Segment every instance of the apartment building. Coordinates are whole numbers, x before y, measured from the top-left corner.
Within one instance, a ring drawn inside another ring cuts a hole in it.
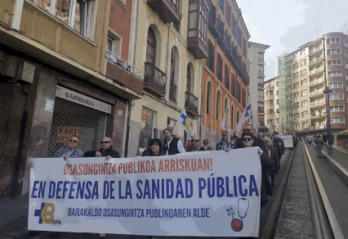
[[[208,30],[208,59],[204,61],[202,95],[202,107],[201,138],[208,138],[213,146],[221,137],[221,129],[228,130],[231,134],[235,133],[235,128],[240,116],[246,107],[249,81],[248,66],[248,41],[250,37],[249,33],[244,21],[240,10],[235,0],[229,1],[220,0],[211,1],[209,13]]]
[[[294,130],[298,132],[322,132],[327,129],[327,113],[330,112],[330,124],[334,134],[336,134],[340,131],[347,128],[347,114],[346,110],[348,99],[348,87],[347,83],[348,77],[348,34],[333,32],[324,35],[323,37],[299,47],[299,49],[283,57],[284,62],[279,79],[281,91],[287,89],[287,94],[282,94],[281,102],[291,102],[291,108],[280,107],[280,113],[287,111],[288,116],[286,120],[291,125],[290,130]],[[327,94],[323,93],[327,86],[330,90],[329,95],[329,105],[327,105]],[[289,95],[289,91],[291,96],[291,100],[287,100],[284,96]]]
[[[153,138],[163,138],[162,130],[168,127],[173,129],[173,133],[187,143],[188,135],[176,120],[184,108],[194,133],[199,134],[200,101],[203,58],[207,57],[208,42],[207,37],[207,28],[209,8],[207,1],[203,0],[180,1],[164,0],[150,0],[148,1],[135,1],[133,7],[132,42],[135,66],[143,72],[144,86],[142,101],[135,102],[131,117],[131,124],[130,135],[134,140],[129,150],[132,155],[136,155],[147,147],[148,139]]]
[[[275,77],[265,82],[264,83],[264,109],[265,115],[264,117],[265,125],[269,130],[281,132],[283,131],[284,126],[279,120],[280,116],[280,112],[279,107],[280,106],[279,101],[280,96],[279,81],[278,77]]]
[[[104,135],[111,136],[114,147],[123,155],[127,134],[129,107],[133,101],[142,97],[143,81],[135,72],[134,67],[126,62],[129,55],[129,33],[113,23],[118,20],[118,25],[131,19],[131,1],[103,1],[89,0],[83,1],[73,0],[69,1],[3,0],[0,4],[0,107],[2,113],[0,123],[0,148],[2,153],[0,157],[0,197],[18,193],[28,189],[28,171],[25,170],[28,157],[51,157],[56,150],[67,142],[71,135],[78,135],[80,139],[80,148],[84,151],[100,148],[100,141]],[[116,58],[109,46],[108,32],[113,32],[122,42],[119,46],[120,59]]]
[[[264,99],[264,80],[265,76],[264,71],[265,65],[264,56],[265,52],[270,46],[258,43],[253,42],[249,42],[249,60],[250,68],[249,72],[250,76],[249,93],[249,99],[251,103],[252,111],[252,116],[251,121],[254,128],[258,128],[260,126],[265,126],[265,122]]]

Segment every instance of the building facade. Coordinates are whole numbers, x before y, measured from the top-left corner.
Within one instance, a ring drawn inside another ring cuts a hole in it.
[[[299,47],[299,49],[280,58],[280,63],[279,85],[281,94],[280,112],[282,116],[280,118],[288,130],[292,130],[303,133],[310,132],[322,132],[328,129],[327,114],[330,113],[330,124],[334,134],[347,128],[347,112],[346,112],[348,92],[348,87],[347,83],[348,77],[348,35],[341,33],[334,32],[323,35],[323,37]],[[329,97],[329,106],[327,103],[327,95],[324,91],[328,86],[330,90]]]
[[[128,115],[130,102],[142,98],[143,80],[135,74],[134,66],[118,60],[108,52],[108,35],[111,30],[122,39],[121,56],[127,60],[130,32],[120,30],[115,33],[114,19],[120,13],[125,20],[132,18],[121,1],[97,1],[93,0],[81,1],[73,0],[67,1],[5,0],[0,2],[0,96],[1,100],[0,107],[2,112],[0,123],[0,148],[2,153],[0,157],[0,196],[14,195],[28,190],[28,170],[27,159],[34,157],[51,157],[58,148],[65,145],[71,135],[78,135],[80,139],[80,150],[86,151],[100,148],[100,141],[104,135],[111,137],[114,146],[123,156],[127,135]],[[122,21],[120,15],[118,21]]]
[[[264,80],[265,76],[264,71],[265,64],[264,57],[265,52],[270,46],[253,42],[249,42],[249,54],[250,68],[249,72],[250,76],[249,93],[249,99],[251,103],[252,111],[252,116],[251,121],[254,128],[258,128],[260,126],[265,126],[265,122],[264,99]]]
[[[280,117],[279,112],[280,114],[279,105],[279,97],[280,99],[279,92],[280,94],[279,86],[278,77],[275,77],[265,82],[264,83],[264,107],[265,117],[264,119],[265,125],[269,130],[273,131],[282,132],[283,130],[283,126],[281,122],[279,120]]]
[[[201,137],[209,139],[213,147],[220,138],[220,134],[223,129],[228,131],[232,134],[236,133],[235,128],[240,116],[246,107],[249,81],[248,66],[248,41],[250,36],[236,1],[226,1],[221,0],[217,1],[211,1],[210,8],[208,26],[208,59],[204,61],[203,77],[202,106]]]
[[[153,1],[136,1],[133,8],[132,45],[134,49],[134,65],[143,72],[144,86],[142,101],[135,102],[131,120],[131,136],[133,136],[133,142],[131,155],[138,155],[145,149],[150,138],[163,138],[162,130],[168,127],[173,129],[173,133],[187,143],[188,135],[176,120],[185,108],[193,133],[199,134],[200,101],[202,72],[202,59],[207,56],[207,20],[209,7],[206,0],[178,1]]]

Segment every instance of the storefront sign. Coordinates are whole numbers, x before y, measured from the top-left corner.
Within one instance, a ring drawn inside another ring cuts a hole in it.
[[[57,86],[56,95],[56,97],[62,98],[69,101],[100,111],[110,114],[111,114],[111,105],[105,103],[95,99],[76,92],[68,89],[61,86]]]
[[[192,152],[170,156],[125,158],[121,159],[89,158],[73,158],[66,160],[59,158],[37,158],[32,160],[33,166],[31,170],[28,230],[102,233],[162,236],[251,237],[259,237],[261,182],[261,164],[256,148],[230,150],[228,153],[223,151]]]

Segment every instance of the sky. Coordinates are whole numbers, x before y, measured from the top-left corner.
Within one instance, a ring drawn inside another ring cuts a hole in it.
[[[323,35],[330,32],[339,32],[348,33],[348,0],[236,0],[242,12],[243,18],[247,26],[251,37],[249,41],[265,44],[271,46],[266,50],[265,57],[265,80],[267,81],[277,75],[277,60],[278,56],[284,53],[290,53],[306,43],[317,39]]]

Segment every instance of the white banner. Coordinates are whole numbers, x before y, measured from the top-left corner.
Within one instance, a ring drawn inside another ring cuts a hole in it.
[[[279,137],[282,138],[284,142],[284,147],[287,148],[293,148],[293,139],[292,135],[283,135]]]
[[[28,230],[102,233],[162,236],[184,236],[229,237],[238,236],[259,237],[261,182],[261,164],[256,148],[230,150],[227,154],[225,151],[196,152],[186,153],[170,156],[125,158],[121,159],[89,158],[80,158],[64,160],[60,158],[40,158],[32,159],[33,165],[30,177],[30,194],[28,218]]]

